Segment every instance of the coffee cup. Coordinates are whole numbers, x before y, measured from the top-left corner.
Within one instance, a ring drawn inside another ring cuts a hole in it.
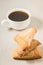
[[[6,19],[2,20],[1,24],[8,27],[9,28],[13,28],[17,30],[21,30],[24,29],[30,24],[31,20],[31,15],[29,11],[29,10],[24,9],[20,8],[14,8],[16,9],[9,10],[7,14]]]

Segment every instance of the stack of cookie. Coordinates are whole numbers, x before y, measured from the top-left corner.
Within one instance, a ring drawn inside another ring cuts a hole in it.
[[[29,28],[31,29],[27,29],[17,34],[14,39],[18,44],[18,48],[14,49],[12,52],[12,58],[19,59],[25,59],[23,60],[28,59],[36,59],[41,58],[41,53],[39,48],[37,47],[41,44],[38,40],[34,39],[35,34],[37,33],[37,29],[35,28]]]

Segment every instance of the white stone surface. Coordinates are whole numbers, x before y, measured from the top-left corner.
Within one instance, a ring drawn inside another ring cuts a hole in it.
[[[32,15],[32,19],[31,23],[29,27],[33,27],[33,26],[37,27],[38,31],[35,37],[37,39],[42,43],[42,45],[40,46],[42,50],[42,55],[43,57],[43,0],[0,0],[0,23],[1,23],[1,21],[6,18],[6,14],[8,11],[9,10],[15,8],[24,8],[30,10],[30,11]],[[10,57],[12,49],[16,47],[17,46],[16,41],[15,43],[13,39],[15,35],[19,32],[21,31],[12,30],[8,30],[8,28],[4,28],[6,27],[1,26],[1,24],[0,24],[0,61],[0,65],[43,65],[43,58],[34,60],[14,60]]]

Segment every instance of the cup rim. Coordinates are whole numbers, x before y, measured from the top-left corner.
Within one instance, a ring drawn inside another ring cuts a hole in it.
[[[17,23],[17,22],[20,23],[19,21],[16,21],[16,22],[10,19],[8,18],[9,14],[15,11],[21,11],[26,12],[29,16],[30,17],[25,20],[21,22],[23,22],[24,22],[30,19],[31,17],[30,11],[26,9],[22,8],[14,8],[16,9],[9,10],[7,14],[7,19],[13,22]]]

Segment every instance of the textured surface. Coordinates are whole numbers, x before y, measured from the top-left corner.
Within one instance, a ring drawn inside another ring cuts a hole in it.
[[[0,0],[0,23],[1,23],[1,21],[6,18],[6,13],[7,15],[8,10],[15,8],[24,8],[30,10],[30,11],[32,15],[32,21],[29,27],[33,27],[34,26],[38,28],[38,32],[35,37],[37,39],[42,43],[41,47],[42,51],[42,57],[43,55],[43,0]],[[27,60],[29,61],[25,60],[13,60],[10,56],[12,49],[18,45],[14,43],[17,43],[13,41],[13,37],[20,31],[11,30],[7,30],[9,29],[3,27],[2,25],[1,27],[1,24],[0,25],[0,65],[43,65],[43,58],[35,60],[30,60],[32,61]]]

